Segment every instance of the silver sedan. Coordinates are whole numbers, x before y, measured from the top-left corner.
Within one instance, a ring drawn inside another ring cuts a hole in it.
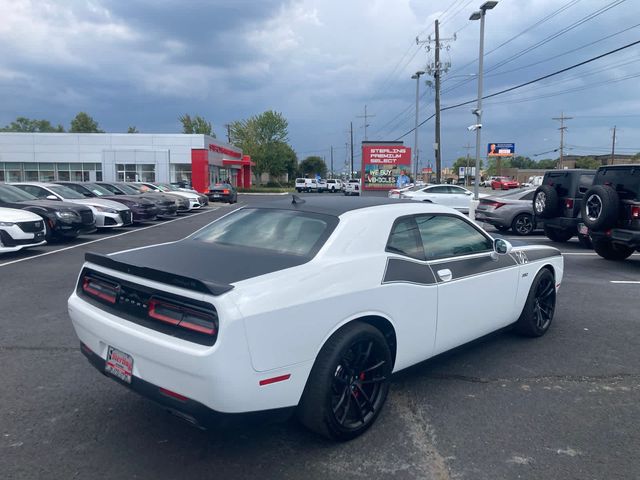
[[[511,191],[507,194],[499,196],[489,196],[481,199],[476,211],[476,221],[483,222],[491,224],[500,231],[506,231],[510,229],[516,234],[524,236],[533,232],[537,227],[533,210],[532,203],[535,189],[526,189],[522,190]]]

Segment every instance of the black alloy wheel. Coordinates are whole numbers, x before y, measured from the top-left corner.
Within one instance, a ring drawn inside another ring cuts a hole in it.
[[[320,352],[308,379],[298,411],[298,417],[306,427],[331,439],[343,441],[353,439],[366,431],[374,422],[383,407],[387,397],[392,367],[392,359],[388,344],[381,332],[372,326],[361,322],[352,322],[341,329],[330,338]]]
[[[530,234],[534,229],[534,225],[533,218],[530,214],[522,213],[515,217],[512,223],[512,229],[514,233],[521,236],[525,236]]]
[[[531,337],[538,337],[544,335],[549,328],[553,319],[555,311],[556,298],[555,277],[549,269],[543,268],[537,275],[533,282],[522,313],[515,325],[516,331],[523,335]]]

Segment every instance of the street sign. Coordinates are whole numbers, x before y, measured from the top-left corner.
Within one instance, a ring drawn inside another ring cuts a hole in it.
[[[515,143],[489,143],[487,149],[487,156],[491,157],[514,156],[515,148]]]
[[[460,177],[464,177],[468,176],[475,177],[475,167],[459,167],[459,171],[458,176]]]

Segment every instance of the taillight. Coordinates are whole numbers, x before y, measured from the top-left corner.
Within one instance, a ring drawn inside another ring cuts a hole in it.
[[[224,189],[222,193],[226,195],[230,193],[231,192],[227,189]]]
[[[490,207],[494,207],[494,209],[497,209],[507,204],[504,203],[496,201],[493,201],[481,200],[481,203]]]
[[[640,219],[640,206],[636,205],[631,207],[631,218],[634,219]]]
[[[148,310],[149,317],[188,330],[199,333],[210,335],[215,335],[217,331],[217,325],[216,318],[212,315],[185,307],[184,306],[153,298],[149,301]]]
[[[87,294],[91,296],[105,301],[112,304],[116,303],[119,287],[117,284],[98,279],[90,276],[85,276],[82,283],[82,290]]]
[[[572,209],[574,205],[574,200],[572,199],[566,199],[565,202],[565,208],[568,209]]]

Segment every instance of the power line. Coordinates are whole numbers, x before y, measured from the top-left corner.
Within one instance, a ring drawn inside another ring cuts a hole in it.
[[[543,76],[502,90],[482,97],[484,99],[492,98],[503,94],[543,80],[571,70],[605,57],[639,44],[640,44],[640,40],[638,40],[623,46],[594,57]],[[441,111],[449,110],[474,103],[478,99],[474,99],[442,108]],[[413,131],[412,129],[395,140],[399,140]],[[435,114],[419,124],[418,127],[420,127],[435,115]]]
[[[593,12],[588,15],[553,34],[546,37],[542,40],[516,53],[497,63],[492,67],[487,69],[485,73],[489,73],[503,67],[505,64],[509,63],[567,33],[581,25],[601,15],[607,11],[625,2],[627,0],[614,0],[613,2]],[[464,80],[443,91],[443,93],[449,92],[469,82],[474,79],[470,79]]]

